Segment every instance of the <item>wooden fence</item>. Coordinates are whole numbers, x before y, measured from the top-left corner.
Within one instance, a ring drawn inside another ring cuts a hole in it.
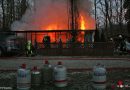
[[[37,50],[38,54],[44,55],[55,56],[112,56],[114,51],[114,44],[110,42],[97,42],[93,43],[87,43],[87,44],[85,47],[83,43],[82,42],[81,46],[73,48],[67,48],[65,43],[63,44],[63,48],[58,48],[58,45],[56,43],[52,43],[51,46],[51,48],[44,48],[44,45],[41,43],[40,43],[38,48]]]

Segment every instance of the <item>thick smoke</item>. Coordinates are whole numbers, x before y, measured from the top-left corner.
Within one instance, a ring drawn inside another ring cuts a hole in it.
[[[88,0],[78,0],[79,10],[80,11],[82,11],[88,14],[91,14],[92,10],[92,1]]]
[[[13,31],[20,30],[42,30],[47,29],[47,26],[51,25],[55,25],[60,29],[68,29],[68,22],[69,12],[67,6],[68,8],[68,1],[70,0],[29,0],[28,3],[28,8],[23,16],[20,21],[15,21],[12,25],[11,27]],[[83,12],[86,17],[89,17],[89,19],[91,18],[88,13],[90,13],[91,9],[91,2],[88,0],[80,0],[78,1],[79,9],[82,13]],[[90,23],[92,21],[91,19]]]

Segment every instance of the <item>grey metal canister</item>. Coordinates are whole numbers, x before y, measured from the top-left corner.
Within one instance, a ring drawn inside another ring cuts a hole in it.
[[[47,60],[46,60],[41,70],[42,78],[42,83],[45,84],[49,84],[53,82],[53,68],[52,67]]]
[[[31,79],[31,75],[30,70],[26,68],[26,64],[22,64],[21,68],[19,70],[18,68],[17,75],[17,90],[30,90]]]
[[[31,73],[31,81],[32,85],[30,86],[35,87],[40,86],[41,80],[41,75],[40,70],[39,72],[36,66],[34,66]]]

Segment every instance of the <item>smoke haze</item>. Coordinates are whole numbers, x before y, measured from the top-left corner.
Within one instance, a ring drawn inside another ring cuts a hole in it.
[[[15,21],[12,25],[11,27],[13,31],[22,30],[47,30],[49,25],[54,25],[59,29],[65,30],[66,29],[67,31],[68,27],[68,22],[69,12],[67,6],[68,8],[68,0],[29,0],[28,3],[28,8],[23,16],[20,21]],[[91,12],[92,5],[91,1],[87,0],[79,0],[78,3],[79,7],[79,11],[84,14],[84,15],[86,18],[86,22],[90,23],[89,27],[90,26],[91,28],[95,28],[92,26],[96,25],[94,23],[94,19],[90,16],[90,12]]]

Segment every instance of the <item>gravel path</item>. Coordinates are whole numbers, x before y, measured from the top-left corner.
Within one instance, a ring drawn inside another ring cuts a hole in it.
[[[61,57],[63,56],[59,57],[47,57],[38,56],[34,57],[22,57],[6,58],[1,58],[0,61],[0,70],[3,69],[17,69],[22,63],[26,63],[30,69],[31,68],[34,66],[38,66],[40,68],[42,67],[44,59],[45,60],[49,60],[50,64],[55,65],[56,65],[58,61],[62,61],[65,66],[70,69],[86,69],[93,68],[93,66],[94,66],[98,63],[100,63],[104,65],[105,65],[106,68],[130,68],[130,59],[129,57],[125,58],[116,58],[104,57],[106,58],[102,57],[92,57],[94,58],[88,57]]]

